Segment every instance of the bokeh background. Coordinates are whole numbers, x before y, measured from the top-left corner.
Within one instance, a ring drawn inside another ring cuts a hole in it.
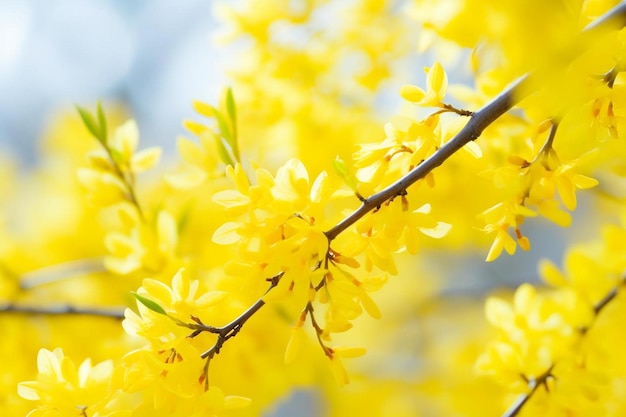
[[[37,140],[45,126],[58,112],[71,110],[74,103],[90,107],[98,100],[124,103],[139,123],[143,143],[154,143],[173,150],[176,136],[183,132],[181,120],[192,115],[191,103],[192,99],[215,100],[222,85],[227,83],[224,73],[224,51],[213,46],[211,39],[218,29],[211,11],[213,2],[201,0],[174,1],[170,0],[52,0],[48,1],[26,0],[1,0],[0,5],[0,146],[26,162],[35,160]]]

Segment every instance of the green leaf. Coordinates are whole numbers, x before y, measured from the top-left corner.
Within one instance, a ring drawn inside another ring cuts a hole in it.
[[[216,134],[213,134],[215,141],[218,153],[220,158],[225,164],[234,166],[235,164],[232,159],[230,154],[226,146],[225,139]]]
[[[111,157],[116,164],[121,164],[125,163],[123,154],[119,151],[115,149],[111,148],[108,148]]]
[[[98,101],[97,106],[97,114],[98,122],[100,129],[100,138],[102,143],[105,144],[107,143],[107,137],[108,137],[106,120],[104,112],[100,101]]]
[[[214,112],[214,116],[217,120],[219,129],[221,134],[230,146],[233,147],[233,139],[230,128],[226,120],[222,114],[222,113],[216,110]]]
[[[345,161],[338,156],[337,155],[333,163],[333,167],[338,175],[342,178],[347,185],[355,192],[357,192],[357,184],[355,178],[350,174],[349,170]]]
[[[147,298],[138,294],[139,293],[133,292],[131,290],[131,294],[142,304],[149,309],[159,314],[162,314],[167,316],[167,314],[164,308],[154,301]]]
[[[239,155],[238,140],[237,117],[236,110],[236,106],[234,96],[232,88],[228,87],[226,94],[226,105],[228,114],[230,121],[230,125],[232,128],[232,140],[230,143],[235,158],[238,162],[240,159]]]
[[[232,135],[229,127],[226,121],[221,113],[215,110],[215,116],[218,122],[218,124],[222,138],[226,143],[232,151],[232,153],[236,161],[240,161],[238,148],[236,140]],[[231,162],[227,162],[232,164],[232,160],[229,155],[229,159]],[[219,150],[220,145],[218,145]]]
[[[101,138],[101,133],[100,129],[97,125],[92,115],[86,110],[80,106],[76,105],[77,110],[84,124],[92,135],[100,142],[104,144]]]
[[[333,166],[338,175],[343,178],[349,175],[349,172],[346,164],[345,161],[338,156],[337,155],[335,159],[333,162]]]
[[[228,126],[228,123],[224,117],[221,112],[216,109],[213,115],[217,121],[217,124],[220,129],[220,132],[224,138],[229,144],[232,142],[233,138],[230,132],[230,126]]]
[[[236,120],[236,110],[234,96],[232,90],[233,89],[229,87],[227,90],[226,95],[226,104],[227,110],[229,117],[234,127]]]

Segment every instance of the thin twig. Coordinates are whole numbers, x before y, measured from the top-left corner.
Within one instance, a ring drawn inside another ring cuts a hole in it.
[[[49,315],[53,316],[60,315],[85,315],[111,318],[119,320],[124,319],[124,307],[112,308],[82,307],[65,304],[44,306],[34,305],[25,305],[14,303],[7,303],[5,304],[0,304],[0,313],[10,313],[36,315]]]
[[[620,68],[619,70],[617,65],[616,65],[602,77],[603,81],[607,84],[608,87],[612,89],[614,85],[615,79],[616,81],[617,76],[621,70]]]
[[[620,286],[616,286],[608,293],[597,303],[595,304],[594,309],[594,313],[596,317],[599,313],[618,295],[618,293]],[[621,284],[622,286],[626,284],[626,273],[622,273]]]
[[[618,287],[615,287],[602,299],[594,306],[594,313],[596,316],[618,295]]]
[[[458,115],[463,116],[469,117],[473,116],[474,112],[464,109],[460,109],[450,104],[443,103],[442,106],[441,104],[442,109],[432,114],[435,115],[440,114],[448,112],[449,113],[454,113]]]
[[[551,123],[552,123],[550,130],[549,135],[546,141],[539,152],[540,155],[548,155],[549,151],[552,149],[554,141],[558,127],[558,123],[557,121],[553,119]]]
[[[262,297],[260,298],[244,312],[225,326],[219,327],[207,326],[200,323],[193,324],[189,323],[185,324],[178,324],[195,330],[191,335],[195,335],[200,331],[206,331],[218,335],[218,339],[212,347],[201,354],[201,358],[205,359],[210,358],[219,353],[224,343],[238,333],[246,322],[259,310],[266,304]],[[265,294],[277,286],[284,273],[282,272],[268,279],[270,281],[270,285]]]
[[[523,168],[527,168],[541,160],[546,170],[550,171],[550,168],[547,162],[547,159],[552,148],[558,127],[558,122],[554,119],[551,120],[551,125],[548,137],[542,146],[533,159],[533,160],[521,167]],[[530,192],[531,186],[529,185],[526,190],[523,199],[527,198]],[[524,171],[527,173],[529,171]]]
[[[324,354],[330,358],[333,356],[331,351],[322,340],[322,335],[324,331],[317,321],[315,317],[313,304],[309,301],[306,306],[304,311],[310,318],[311,324],[315,331],[318,342],[324,352]]]
[[[142,220],[146,220],[145,219],[142,208],[135,193],[134,188],[134,176],[132,172],[129,167],[129,177],[124,173],[120,166],[117,162],[110,148],[106,144],[102,144],[112,164],[115,173],[118,177],[125,185],[128,191],[128,196],[130,201],[137,209],[139,216]]]
[[[202,359],[211,358],[216,354],[219,354],[220,349],[227,340],[235,336],[241,329],[246,322],[259,310],[265,305],[265,301],[263,299],[259,299],[243,313],[234,320],[225,326],[216,328],[212,333],[217,333],[218,338],[214,346],[201,354]]]
[[[529,392],[520,395],[512,405],[505,412],[502,417],[516,417],[523,407],[536,391],[539,386],[547,383],[548,378],[552,377],[552,372],[554,365],[552,365],[548,370],[536,378],[531,378],[528,383],[530,390]]]

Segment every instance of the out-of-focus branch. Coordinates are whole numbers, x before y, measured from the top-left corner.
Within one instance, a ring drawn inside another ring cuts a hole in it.
[[[61,281],[78,275],[101,272],[106,272],[103,262],[103,258],[89,258],[65,262],[55,265],[48,266],[24,273],[19,276],[19,285],[22,290],[27,290],[40,285]]]
[[[538,377],[530,379],[528,383],[530,390],[528,393],[521,394],[516,400],[502,416],[503,417],[516,417],[523,407],[536,391],[539,386],[546,384],[547,380],[552,376],[552,370],[554,366],[553,364],[549,369]]]
[[[7,303],[5,304],[0,304],[0,313],[13,313],[18,314],[41,315],[57,316],[66,315],[85,315],[112,318],[119,320],[124,318],[124,307],[110,308],[82,307],[66,304],[42,306],[36,305],[25,305],[14,303]]]

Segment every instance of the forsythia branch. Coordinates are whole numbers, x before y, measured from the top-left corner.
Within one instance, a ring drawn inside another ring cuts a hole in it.
[[[110,148],[104,144],[102,144],[112,164],[114,170],[116,174],[125,185],[128,193],[128,197],[130,201],[136,208],[139,215],[142,220],[146,220],[145,219],[142,207],[140,204],[135,191],[135,179],[134,175],[131,171],[127,177],[124,173],[118,163],[114,157]]]
[[[602,299],[594,306],[594,314],[597,316],[618,294],[619,287],[615,287]],[[626,284],[626,276],[622,278],[622,282]]]
[[[244,312],[225,326],[219,327],[208,326],[202,323],[198,318],[192,317],[196,324],[191,323],[177,322],[178,325],[194,330],[188,337],[194,337],[204,331],[218,335],[218,339],[212,347],[201,354],[201,358],[210,360],[214,355],[219,353],[225,342],[236,335],[247,321],[259,310],[266,304],[262,297],[260,298]],[[277,286],[284,273],[282,272],[268,279],[270,285],[266,292],[267,293]]]
[[[213,329],[212,333],[218,333],[218,338],[214,346],[201,354],[202,359],[210,358],[219,353],[220,349],[227,340],[235,336],[241,329],[246,322],[250,318],[265,305],[265,301],[263,299],[259,299],[242,314],[225,326]]]

